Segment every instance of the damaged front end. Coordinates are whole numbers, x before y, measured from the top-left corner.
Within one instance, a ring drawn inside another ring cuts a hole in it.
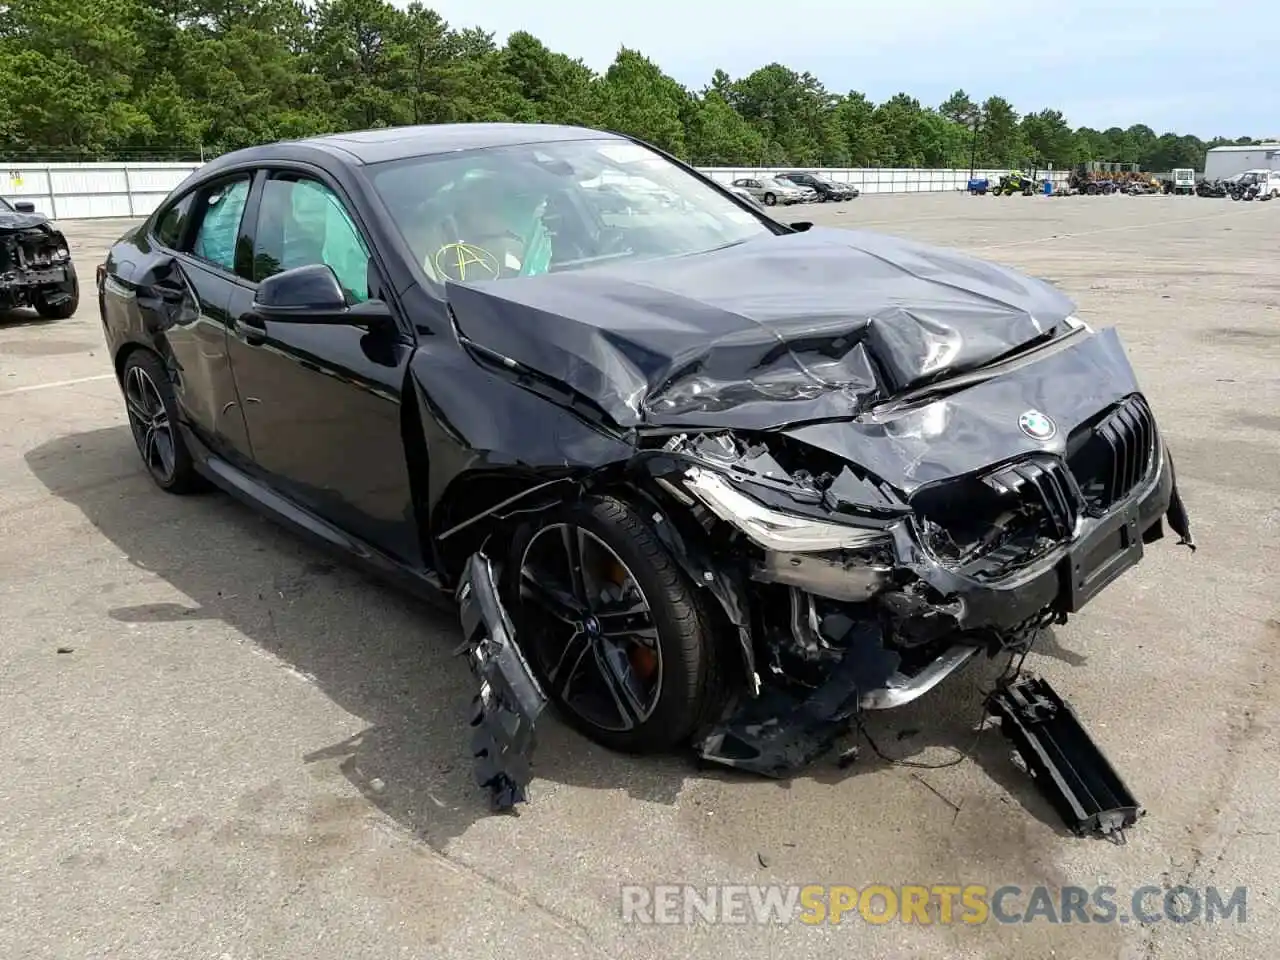
[[[0,310],[30,307],[56,308],[75,299],[77,292],[69,247],[64,236],[40,216],[8,213],[0,215]]]
[[[690,578],[724,614],[727,650],[737,650],[745,697],[695,738],[701,759],[772,777],[783,777],[829,751],[862,711],[898,708],[923,696],[979,655],[1026,653],[1043,627],[1065,620],[1141,559],[1146,546],[1163,537],[1166,521],[1186,545],[1193,544],[1171,461],[1143,395],[1134,392],[1066,426],[1057,444],[1015,445],[996,463],[943,479],[892,485],[854,462],[809,442],[812,430],[679,432],[645,436],[621,475],[605,469],[578,482],[579,489],[626,483],[632,496],[649,504],[655,533]],[[498,578],[483,552],[470,558],[458,595],[473,668],[482,681],[475,722],[477,777],[501,808],[523,799],[533,745],[532,726],[547,701],[515,642],[515,634],[498,598]],[[940,457],[949,441],[935,441]]]
[[[868,235],[833,231],[736,246],[694,258],[559,275],[525,283],[448,286],[462,341],[496,370],[547,397],[573,398],[574,410],[632,448],[625,462],[593,463],[574,476],[581,492],[598,485],[645,507],[657,538],[718,613],[716,628],[740,674],[742,697],[694,738],[703,759],[777,778],[828,751],[861,711],[897,708],[922,697],[979,655],[1026,653],[1045,626],[1068,618],[1135,564],[1168,527],[1188,546],[1194,546],[1170,456],[1115,330],[1095,331],[1075,317],[1073,303],[1049,286],[967,258]],[[805,270],[824,282],[795,285]]]
[[[1144,546],[1162,537],[1165,520],[1190,545],[1190,533],[1168,455],[1143,397],[1133,393],[1077,426],[1059,451],[1031,450],[980,470],[902,491],[852,463],[799,441],[787,432],[677,434],[642,459],[645,471],[671,501],[671,512],[685,510],[705,533],[713,555],[705,564],[746,584],[748,623],[740,632],[755,696],[703,737],[697,747],[705,760],[779,777],[825,753],[850,726],[857,711],[899,707],[924,695],[980,653],[1025,652],[1041,628],[1067,618],[1142,557]]]

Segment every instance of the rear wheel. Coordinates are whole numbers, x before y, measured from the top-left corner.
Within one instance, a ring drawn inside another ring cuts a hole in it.
[[[178,412],[169,381],[160,359],[148,350],[138,349],[129,355],[124,366],[121,379],[130,427],[144,464],[153,480],[161,489],[178,495],[203,489],[206,485],[195,469],[189,452],[177,428]]]
[[[581,732],[608,747],[629,752],[651,752],[669,749],[686,741],[723,704],[717,650],[709,622],[691,585],[640,514],[624,502],[611,497],[593,497],[557,510],[515,538],[506,590],[518,637],[547,693]]]
[[[772,206],[776,204],[776,196],[772,193],[766,193],[764,196],[764,203],[768,206]]]

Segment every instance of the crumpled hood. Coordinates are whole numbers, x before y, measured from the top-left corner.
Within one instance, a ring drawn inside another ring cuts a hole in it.
[[[788,436],[846,459],[907,495],[928,483],[973,472],[992,465],[1039,452],[1066,456],[1070,435],[1140,388],[1116,330],[1109,328],[1090,335],[1079,333],[1072,341],[997,376],[888,416],[846,421],[802,424],[784,431]],[[1019,426],[1022,414],[1035,411],[1051,419],[1055,429],[1049,439],[1032,438]]]
[[[817,228],[803,233],[764,237],[704,254],[604,266],[536,277],[447,286],[447,295],[462,336],[567,386],[598,404],[617,424],[769,429],[806,420],[854,416],[871,404],[928,381],[979,367],[1059,326],[1075,310],[1071,300],[1046,283],[958,253],[869,232]]]
[[[38,213],[22,213],[14,211],[0,210],[0,231],[22,230],[38,226],[47,226],[50,230],[54,229],[45,215]]]

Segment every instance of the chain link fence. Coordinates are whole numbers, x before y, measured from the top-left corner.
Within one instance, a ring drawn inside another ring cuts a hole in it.
[[[146,146],[117,148],[107,151],[96,151],[73,147],[54,147],[26,146],[20,147],[0,146],[0,164],[73,164],[96,163],[205,162],[224,152],[221,148],[210,145],[196,145],[175,147],[152,147]]]

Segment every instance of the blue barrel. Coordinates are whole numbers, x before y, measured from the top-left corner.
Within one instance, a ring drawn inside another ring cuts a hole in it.
[[[1052,196],[1053,185],[1051,180],[1046,179],[1043,184],[1044,196]]]

